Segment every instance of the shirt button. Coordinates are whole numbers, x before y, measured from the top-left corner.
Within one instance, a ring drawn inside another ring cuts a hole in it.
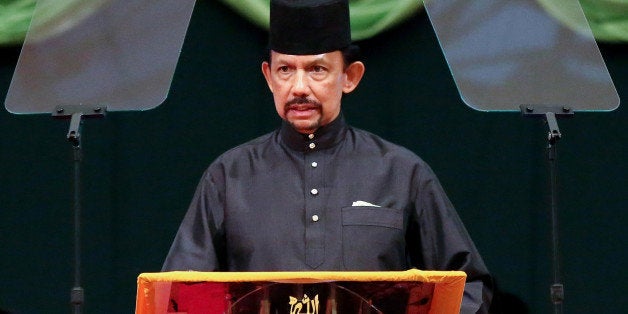
[[[316,136],[313,134],[309,134],[308,137],[310,139],[312,139]]]
[[[309,146],[310,149],[314,149],[316,146],[316,144],[314,143],[310,143]]]
[[[317,166],[317,162],[312,162],[311,165],[311,167],[316,168]]]
[[[319,220],[319,216],[317,215],[313,215],[312,217],[312,221],[315,222],[317,222]]]
[[[318,190],[317,189],[313,189],[309,192],[313,195],[317,195],[318,194]]]

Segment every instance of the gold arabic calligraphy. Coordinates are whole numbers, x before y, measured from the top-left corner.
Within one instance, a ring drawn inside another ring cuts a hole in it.
[[[311,300],[305,293],[301,301],[294,297],[290,296],[289,295],[290,314],[319,314],[319,303],[318,294]],[[305,310],[305,312],[302,311]]]

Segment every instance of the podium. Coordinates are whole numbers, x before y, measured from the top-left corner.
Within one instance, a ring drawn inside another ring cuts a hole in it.
[[[367,271],[283,272],[206,272],[182,271],[140,274],[137,280],[136,314],[218,314],[227,313],[232,314],[247,313],[328,314],[335,313],[352,314],[384,313],[388,314],[459,313],[466,277],[463,271],[424,271],[413,269],[404,271],[371,272]]]

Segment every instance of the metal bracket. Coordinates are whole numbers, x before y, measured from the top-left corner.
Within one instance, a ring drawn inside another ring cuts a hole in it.
[[[550,106],[528,105],[521,105],[520,108],[522,115],[526,117],[542,117],[547,123],[549,128],[548,137],[549,145],[553,145],[561,138],[562,134],[560,132],[557,121],[556,117],[572,117],[574,113],[572,108],[564,106]]]
[[[106,106],[96,105],[98,106],[72,105],[61,105],[56,107],[52,114],[53,117],[59,119],[71,119],[69,130],[66,138],[76,147],[80,145],[80,127],[83,117],[88,118],[101,118],[105,116],[106,110]]]

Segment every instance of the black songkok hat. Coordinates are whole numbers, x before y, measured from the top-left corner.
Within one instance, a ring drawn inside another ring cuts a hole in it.
[[[310,55],[330,52],[342,49],[351,44],[351,37],[348,0],[270,0],[270,32],[269,43],[270,49],[280,53],[296,55]]]

